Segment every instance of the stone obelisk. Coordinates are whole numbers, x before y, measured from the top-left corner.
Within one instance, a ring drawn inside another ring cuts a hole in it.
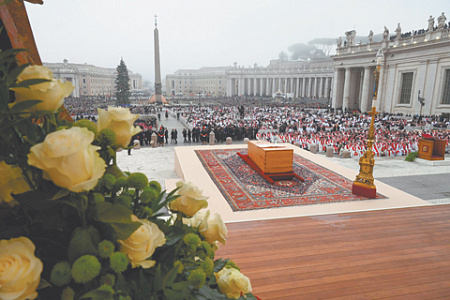
[[[155,62],[155,89],[156,103],[158,104],[162,103],[161,94],[162,96],[161,72],[160,74],[160,64],[159,43],[159,35],[157,25],[157,17],[155,14],[155,21],[154,38],[154,42]]]

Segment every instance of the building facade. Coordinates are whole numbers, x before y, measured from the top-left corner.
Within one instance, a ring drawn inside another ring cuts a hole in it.
[[[274,96],[276,92],[280,91],[285,97],[294,98],[330,98],[333,73],[333,60],[328,58],[311,61],[290,61],[274,60],[266,67],[259,67],[256,65],[248,68],[237,66],[236,62],[233,67],[202,68],[197,70],[179,70],[172,74],[166,76],[166,93],[173,96],[183,97],[204,95],[205,96],[226,96],[230,97],[235,96],[249,96],[270,97]]]
[[[63,82],[68,81],[72,83],[75,87],[71,95],[73,97],[111,97],[116,93],[115,82],[117,76],[117,72],[115,68],[104,68],[86,64],[75,64],[69,63],[66,59],[61,63],[42,63],[46,66],[53,72],[54,78],[63,80]],[[142,77],[140,74],[134,73],[128,69],[128,74],[130,78],[130,90],[137,90],[142,89]]]
[[[166,76],[166,95],[170,95],[173,97],[184,97],[184,98],[196,96],[207,96],[218,97],[226,95],[226,87],[227,81],[226,72],[229,67],[204,67],[197,70],[193,69],[188,69],[178,70],[173,74]]]
[[[326,99],[330,98],[333,75],[333,61],[329,58],[324,58],[315,60],[295,61],[272,60],[267,67],[259,67],[256,65],[252,68],[243,68],[239,67],[235,64],[233,68],[229,68],[227,72],[227,96],[249,96],[274,97],[277,92],[280,92],[288,98],[297,98]]]
[[[372,102],[374,87],[374,72],[376,65],[376,54],[380,48],[383,54],[381,61],[381,66],[376,107],[378,112],[401,113],[407,115],[439,115],[450,112],[450,34],[448,25],[439,20],[438,25],[434,27],[434,19],[430,17],[428,29],[402,33],[400,23],[395,31],[395,35],[391,36],[386,26],[382,42],[373,42],[370,35],[368,44],[354,44],[355,31],[347,32],[347,39],[343,45],[339,40],[336,55],[332,57],[334,64],[334,77],[332,107],[337,109],[369,111],[372,106]]]

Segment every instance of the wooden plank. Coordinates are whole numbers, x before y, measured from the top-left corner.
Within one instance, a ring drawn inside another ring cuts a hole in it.
[[[218,251],[217,256],[231,258],[241,267],[241,271],[250,278],[255,294],[263,299],[420,299],[445,298],[450,295],[450,223],[450,205],[440,205],[409,208],[309,217],[244,222],[228,224],[229,236],[226,246]]]

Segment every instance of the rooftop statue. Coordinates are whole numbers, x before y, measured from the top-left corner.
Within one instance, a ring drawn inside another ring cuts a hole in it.
[[[444,29],[445,27],[445,23],[447,19],[445,15],[444,16],[444,12],[442,12],[441,16],[439,16],[437,20],[438,22],[438,29]]]
[[[428,20],[428,28],[427,30],[429,31],[433,31],[434,27],[434,23],[435,21],[434,16],[433,18],[430,14],[430,18]]]
[[[337,45],[338,48],[342,47],[342,38],[340,37],[338,37],[337,41],[336,39]]]
[[[401,27],[399,22],[398,25],[395,31],[396,33],[396,37],[397,39],[401,37]]]
[[[388,41],[389,39],[389,31],[387,27],[385,26],[384,25],[383,39],[384,41]]]
[[[368,36],[369,42],[369,43],[373,43],[373,32],[371,29]]]

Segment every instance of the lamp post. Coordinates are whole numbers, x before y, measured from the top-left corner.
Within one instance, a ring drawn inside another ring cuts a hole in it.
[[[375,139],[374,130],[374,121],[375,115],[379,113],[376,112],[378,91],[379,83],[379,79],[381,64],[383,57],[383,53],[380,48],[376,56],[377,60],[377,64],[374,73],[374,86],[373,95],[372,108],[369,114],[371,117],[371,124],[370,124],[368,136],[366,144],[366,150],[363,156],[360,157],[359,161],[360,169],[359,173],[353,183],[352,188],[352,194],[363,196],[372,199],[376,197],[376,188],[374,184],[373,172],[373,168],[375,164],[374,155],[372,148]]]

